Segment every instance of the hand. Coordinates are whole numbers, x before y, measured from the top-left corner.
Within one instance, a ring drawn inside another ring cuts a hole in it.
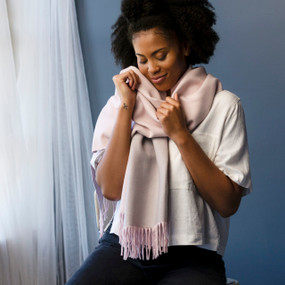
[[[169,97],[166,97],[166,101],[161,104],[156,113],[157,117],[161,123],[165,134],[175,142],[178,138],[179,136],[183,134],[188,133],[188,131],[183,110],[178,97],[178,94],[176,93],[173,98]]]
[[[136,98],[136,91],[140,82],[139,76],[132,70],[127,70],[129,71],[124,72],[113,77],[113,81],[117,89],[121,99],[122,105],[123,103],[125,107],[126,106],[133,108],[135,104]]]

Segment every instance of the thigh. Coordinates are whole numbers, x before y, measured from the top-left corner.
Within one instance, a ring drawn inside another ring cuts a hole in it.
[[[209,268],[187,266],[185,267],[177,268],[170,271],[166,274],[164,276],[157,284],[160,285],[175,285],[179,284],[188,285],[225,285],[226,281],[225,276],[219,272],[213,269]]]
[[[144,284],[144,274],[141,270],[122,258],[120,254],[120,247],[118,244],[114,244],[107,242],[102,242],[86,260],[80,268],[72,277],[66,285],[101,285],[138,284]]]
[[[169,253],[170,264],[171,266],[170,270],[166,272],[157,284],[162,285],[174,284],[197,285],[226,285],[225,269],[224,264],[222,257],[215,252],[203,249],[193,246],[180,246],[176,247],[170,248]]]

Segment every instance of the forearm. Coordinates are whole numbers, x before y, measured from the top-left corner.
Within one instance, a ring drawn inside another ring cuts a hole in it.
[[[132,112],[131,108],[124,108],[123,103],[118,112],[118,113],[115,125],[113,129],[112,135],[107,146],[103,157],[101,161],[98,166],[96,176],[96,180],[101,189],[103,194],[107,199],[112,200],[120,200],[121,194],[128,157],[130,148]]]
[[[182,156],[184,162],[195,184],[197,189],[206,202],[222,215],[225,217],[233,215],[237,210],[239,206],[241,197],[241,187],[230,180],[207,156],[189,132],[184,132],[178,136],[175,142]]]

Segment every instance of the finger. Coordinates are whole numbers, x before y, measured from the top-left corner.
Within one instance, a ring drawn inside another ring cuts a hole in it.
[[[134,72],[135,80],[135,88],[137,89],[140,83],[140,79],[138,75],[135,73]]]
[[[180,105],[180,103],[177,92],[174,96],[174,98],[168,97],[166,97],[166,101],[164,102],[166,102],[177,107],[181,106]]]
[[[161,107],[169,109],[169,110],[180,109],[180,102],[176,100],[173,98],[167,97],[165,103],[164,101],[161,105]]]
[[[138,88],[138,86],[140,82],[139,77],[135,72],[131,71],[130,71],[128,75],[129,82],[128,84],[129,86],[133,91]]]
[[[174,95],[174,99],[179,102],[180,102],[180,100],[178,94],[179,93],[175,93]]]
[[[158,108],[156,113],[163,116],[167,116],[169,113],[169,109],[165,108],[162,108],[160,107]]]
[[[157,109],[156,114],[157,119],[160,121],[165,117],[165,113],[164,115],[163,112],[161,110]]]
[[[171,111],[174,110],[175,106],[171,103],[167,102],[163,102],[163,104],[162,102],[159,108]]]
[[[139,82],[139,77],[132,71],[128,71],[114,76],[113,79],[114,82],[120,84],[118,83],[123,83],[127,84],[130,88],[133,88],[137,86]]]

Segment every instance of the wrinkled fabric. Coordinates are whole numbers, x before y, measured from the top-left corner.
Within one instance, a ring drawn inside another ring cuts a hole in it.
[[[163,252],[167,252],[168,244],[168,138],[164,132],[159,121],[156,116],[156,110],[165,99],[165,92],[160,92],[134,67],[129,67],[139,75],[141,83],[138,88],[136,104],[133,115],[133,127],[129,158],[126,170],[120,206],[119,222],[120,226],[119,235],[122,253],[125,260],[129,257],[145,259],[156,258]],[[171,91],[171,98],[177,93],[183,109],[189,131],[191,131],[200,124],[207,115],[211,107],[215,94],[223,89],[218,79],[206,73],[203,67],[193,69],[188,69]],[[100,114],[95,129],[92,148],[93,152],[104,149],[108,143],[115,121],[117,112],[121,104],[119,95],[116,89],[115,95],[111,97]],[[103,196],[99,189],[98,196]],[[101,202],[101,209],[104,208]]]

